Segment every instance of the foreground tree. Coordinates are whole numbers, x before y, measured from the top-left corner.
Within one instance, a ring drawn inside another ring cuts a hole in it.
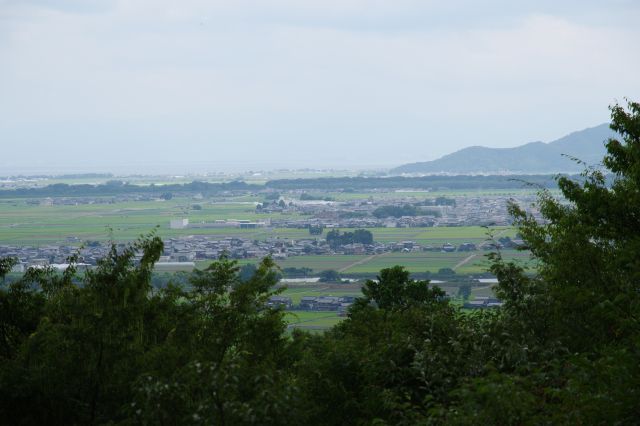
[[[639,414],[640,384],[640,283],[640,103],[629,102],[626,108],[619,105],[612,106],[612,127],[622,139],[609,139],[603,165],[613,176],[606,176],[604,170],[592,167],[585,170],[581,182],[560,176],[557,183],[565,200],[557,200],[547,191],[540,192],[539,207],[545,221],[541,224],[515,203],[509,207],[524,241],[539,265],[537,274],[531,277],[516,265],[503,262],[499,255],[494,256],[492,271],[499,277],[498,294],[506,303],[494,327],[495,354],[490,361],[499,373],[470,382],[457,393],[461,405],[452,410],[451,422],[470,423],[469,419],[492,423],[511,411],[513,422],[581,424],[630,424],[636,422]],[[519,395],[517,403],[507,395]]]
[[[73,263],[61,276],[52,270],[30,270],[20,282],[11,285],[5,297],[9,299],[19,297],[23,312],[35,305],[41,307],[31,333],[9,356],[1,371],[2,417],[29,424],[98,423],[118,417],[123,399],[131,395],[130,380],[142,370],[142,356],[148,344],[144,317],[149,308],[150,277],[152,268],[162,249],[162,240],[152,235],[119,252],[114,245],[108,256],[100,261],[96,270],[85,272],[81,287]],[[22,322],[14,317],[4,322],[3,327],[14,327]],[[134,267],[133,258],[138,251],[143,253],[140,263]]]
[[[153,265],[162,252],[162,241],[152,234],[119,251],[115,245],[96,268],[79,277],[72,265],[61,275],[52,270],[30,270],[22,280],[0,290],[0,346],[2,361],[0,367],[0,424],[107,424],[119,423],[174,424],[285,424],[295,412],[296,393],[285,370],[290,363],[282,311],[267,308],[266,304],[276,280],[273,261],[265,259],[249,279],[241,280],[237,263],[224,257],[203,271],[195,271],[190,279],[190,288],[170,286],[155,292],[150,285]]]
[[[151,359],[152,369],[140,377],[136,385],[136,396],[130,412],[137,421],[147,424],[293,424],[300,413],[297,388],[293,384],[289,368],[293,360],[289,350],[283,311],[266,308],[267,298],[279,292],[271,290],[277,281],[273,260],[265,258],[249,280],[241,280],[237,263],[224,257],[203,271],[196,271],[191,278],[192,291],[181,294],[187,301],[189,320],[176,322],[166,341],[157,347]],[[169,359],[172,369],[164,368]]]
[[[298,376],[313,424],[331,425],[336,424],[367,424],[376,419],[382,424],[414,424],[427,418],[434,401],[446,400],[449,391],[455,388],[458,378],[473,374],[482,364],[481,357],[475,358],[470,355],[476,354],[473,321],[448,302],[443,291],[425,281],[414,281],[403,267],[398,266],[382,270],[376,281],[368,280],[363,289],[363,296],[352,307],[348,318],[322,336],[297,336],[305,350],[303,359],[298,364]]]

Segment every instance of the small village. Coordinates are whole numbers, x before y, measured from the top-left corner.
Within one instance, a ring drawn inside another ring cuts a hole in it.
[[[367,244],[357,243],[331,247],[324,238],[290,239],[275,236],[262,241],[236,237],[226,237],[222,239],[204,235],[164,239],[164,252],[157,264],[159,268],[172,263],[191,263],[202,260],[216,260],[224,253],[233,259],[258,259],[269,256],[277,260],[298,256],[331,255],[372,255],[393,252],[455,252],[483,250],[492,250],[497,247],[514,248],[522,242],[518,240],[504,239],[500,242],[487,242],[480,245],[471,242],[467,242],[456,245],[448,243],[440,245],[423,245],[411,240],[396,242]],[[62,269],[66,268],[68,258],[77,253],[80,265],[94,266],[100,258],[105,256],[110,248],[109,244],[96,241],[80,247],[76,244],[29,246],[0,245],[0,257],[14,257],[19,259],[19,263],[14,268],[14,272],[22,272],[31,266],[45,266],[50,265]],[[125,244],[118,244],[122,249]]]
[[[415,215],[395,217],[375,217],[376,210],[383,206],[403,206],[416,199],[403,196],[392,200],[376,201],[372,199],[342,202],[318,200],[305,201],[280,197],[271,203],[259,204],[255,211],[266,218],[251,221],[243,220],[212,218],[208,221],[192,222],[186,217],[171,219],[165,226],[186,234],[164,239],[165,250],[158,264],[193,262],[216,259],[223,253],[234,259],[258,259],[269,255],[276,259],[285,259],[297,256],[332,255],[375,255],[392,252],[455,252],[483,250],[490,250],[496,247],[496,242],[487,242],[480,244],[469,242],[422,244],[409,240],[390,242],[381,242],[342,244],[337,246],[329,244],[322,234],[330,229],[350,229],[479,226],[499,226],[508,224],[507,200],[514,198],[505,196],[455,197],[446,205],[417,206]],[[68,257],[77,253],[80,263],[88,266],[95,265],[100,258],[105,257],[111,243],[96,241],[83,241],[77,236],[67,236],[64,242],[39,245],[0,244],[0,256],[17,257],[19,261],[15,271],[22,271],[31,266],[58,265],[64,269]],[[207,235],[206,230],[211,228],[248,229],[263,228],[267,231],[288,228],[309,230],[308,237],[286,238],[278,235],[260,239],[254,239],[238,236]],[[497,243],[498,247],[515,248],[520,244],[518,240],[503,240]],[[514,201],[525,206],[532,200],[532,196],[523,196]],[[67,204],[65,200],[47,199],[41,202]],[[87,204],[91,199],[81,200]]]

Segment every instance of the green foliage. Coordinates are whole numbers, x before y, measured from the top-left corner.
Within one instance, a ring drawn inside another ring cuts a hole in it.
[[[456,272],[451,268],[440,268],[437,273],[438,276],[441,277],[451,277],[456,275]]]
[[[184,184],[168,184],[159,186],[153,185],[145,186],[132,184],[118,180],[111,180],[103,184],[76,184],[72,185],[60,183],[39,187],[20,188],[12,190],[0,190],[0,198],[31,197],[73,197],[96,196],[109,196],[123,194],[152,194],[158,196],[162,194],[191,194],[195,193],[216,194],[227,191],[241,190],[239,191],[259,190],[263,189],[263,185],[254,185],[239,181],[212,183],[196,181]]]
[[[382,270],[376,281],[368,280],[362,290],[364,298],[359,302],[364,303],[373,303],[381,309],[390,310],[403,310],[415,304],[422,304],[436,301],[444,297],[445,293],[437,287],[429,287],[428,281],[419,281],[411,280],[409,272],[399,265],[394,267]]]
[[[501,318],[495,327],[512,338],[502,342],[502,352],[509,353],[510,360],[503,360],[503,368],[514,369],[531,380],[531,393],[537,388],[545,390],[534,396],[539,399],[553,401],[544,414],[550,419],[563,423],[627,423],[638,407],[626,396],[640,393],[640,377],[636,366],[630,359],[638,355],[639,324],[637,315],[640,304],[639,282],[640,274],[640,220],[637,214],[640,208],[640,104],[629,102],[627,109],[617,105],[612,108],[612,128],[619,133],[623,141],[609,140],[604,165],[614,173],[614,180],[608,184],[602,171],[595,168],[586,169],[581,183],[559,176],[558,184],[566,201],[557,200],[544,190],[540,192],[539,207],[546,221],[539,224],[532,216],[515,204],[509,205],[525,244],[539,262],[539,273],[532,278],[522,268],[502,260],[500,253],[494,253],[492,271],[500,278],[497,293],[505,302]],[[619,386],[625,387],[626,395],[621,394]]]
[[[320,281],[321,282],[339,282],[341,281],[341,277],[339,273],[337,271],[333,270],[324,270],[319,273]]]
[[[266,194],[265,193],[264,199],[270,201],[274,201],[279,199],[281,195],[280,194],[279,192],[271,192]]]
[[[558,184],[569,204],[562,203],[543,190],[540,196],[540,209],[548,223],[539,224],[527,213],[514,204],[509,207],[528,247],[541,264],[539,277],[516,289],[510,284],[501,285],[501,292],[515,309],[522,304],[521,299],[526,296],[528,304],[540,304],[548,321],[555,325],[541,332],[540,338],[559,339],[572,350],[585,350],[597,343],[609,343],[626,340],[635,334],[638,324],[634,318],[638,302],[638,284],[640,277],[640,219],[637,214],[640,209],[640,110],[638,104],[630,103],[628,113],[618,105],[612,108],[612,128],[622,134],[625,144],[613,139],[607,143],[608,153],[603,162],[616,174],[610,187],[605,182],[603,173],[596,169],[586,169],[584,183],[580,184],[564,177],[558,178]],[[494,268],[496,273],[510,274],[499,261]]]
[[[241,266],[240,267],[238,272],[240,281],[246,281],[250,279],[256,272],[257,268],[256,264],[248,263]]]
[[[181,329],[177,342],[170,342],[155,356],[157,365],[155,371],[141,377],[138,382],[132,411],[140,422],[152,424],[180,424],[184,423],[207,424],[284,424],[291,420],[290,408],[284,405],[285,400],[295,404],[296,392],[285,369],[288,357],[284,335],[285,325],[282,311],[265,308],[268,298],[277,293],[270,290],[276,282],[273,262],[266,257],[249,280],[241,281],[236,262],[223,257],[205,270],[195,272],[191,281],[194,290],[186,294],[192,321],[175,325]],[[176,353],[185,343],[189,345],[188,359],[175,370],[168,371],[163,368],[164,356]]]
[[[29,338],[13,339],[17,344],[7,354],[7,361],[0,373],[4,384],[0,392],[4,401],[8,401],[0,417],[19,419],[25,423],[95,423],[118,417],[122,399],[131,394],[128,384],[132,376],[142,369],[140,363],[145,343],[144,311],[148,303],[149,283],[153,264],[161,254],[163,244],[159,238],[151,235],[118,252],[114,245],[107,257],[100,261],[96,270],[85,272],[82,286],[77,286],[74,266],[76,258],[69,259],[72,266],[60,275],[49,269],[31,270],[3,296],[19,315],[3,319],[1,328],[29,332]],[[139,265],[133,268],[133,260],[137,252],[143,253]]]
[[[404,216],[415,216],[420,213],[416,207],[409,204],[405,204],[404,206],[382,206],[375,209],[372,213],[375,217],[380,218],[393,217],[398,218]]]
[[[0,363],[3,363],[13,358],[18,350],[25,340],[37,327],[43,312],[45,301],[44,293],[36,291],[25,282],[17,282],[9,285],[8,289],[0,288]]]
[[[3,258],[1,259],[0,260],[0,278],[4,280],[6,275],[7,275],[18,262],[18,259],[14,258]]]
[[[373,234],[369,231],[365,229],[357,229],[352,232],[346,232],[342,233],[337,228],[328,232],[326,236],[326,240],[332,248],[336,248],[345,245],[357,243],[364,244],[373,244]]]
[[[305,277],[310,275],[313,273],[313,269],[305,267],[298,268],[294,267],[286,267],[288,268],[283,268],[282,271],[286,277]]]
[[[465,301],[469,299],[471,294],[471,286],[467,284],[464,284],[459,287],[458,292],[458,297],[462,298]]]
[[[153,265],[162,252],[162,241],[152,234],[121,250],[114,246],[97,267],[78,278],[72,266],[61,275],[49,269],[29,271],[22,280],[0,291],[0,397],[3,401],[0,416],[11,424],[87,424],[132,421],[139,423],[191,423],[200,415],[203,423],[254,424],[279,424],[291,420],[289,411],[296,398],[295,388],[284,368],[289,365],[290,353],[286,345],[284,313],[266,308],[267,298],[278,293],[271,290],[277,280],[273,262],[265,258],[249,279],[241,279],[236,262],[223,257],[203,270],[196,270],[190,277],[189,290],[170,284],[159,290],[153,290],[151,283]]]
[[[312,235],[321,235],[323,232],[324,228],[325,227],[321,225],[315,226],[311,225],[313,226],[309,226],[309,234]]]
[[[535,396],[530,392],[526,379],[496,372],[492,372],[486,376],[477,378],[462,386],[451,393],[460,403],[457,407],[445,416],[447,424],[456,425],[476,425],[480,424],[493,425],[511,425],[536,424],[535,417],[537,409]]]
[[[382,271],[377,281],[368,281],[363,290],[364,295],[352,308],[348,318],[323,336],[312,337],[298,336],[306,350],[298,372],[305,398],[308,402],[312,424],[369,424],[377,421],[381,424],[416,424],[425,421],[434,400],[447,397],[449,390],[453,389],[459,377],[476,370],[481,357],[473,348],[471,323],[442,297],[443,292],[436,287],[430,287],[427,282],[411,280],[407,272],[399,266]],[[467,356],[475,352],[475,357]]]

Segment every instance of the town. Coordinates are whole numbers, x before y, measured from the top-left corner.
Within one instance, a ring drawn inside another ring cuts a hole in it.
[[[270,255],[275,259],[285,259],[298,256],[331,255],[372,255],[395,252],[457,252],[483,250],[498,248],[515,248],[522,243],[517,239],[503,238],[499,241],[486,241],[481,243],[470,241],[420,243],[409,239],[396,241],[349,241],[331,245],[326,238],[328,231],[346,229],[415,228],[474,226],[502,226],[508,224],[507,199],[526,206],[533,196],[525,194],[517,198],[502,195],[486,196],[458,196],[434,199],[401,196],[376,200],[371,196],[362,201],[301,200],[297,198],[279,196],[270,203],[254,203],[256,220],[211,217],[205,220],[192,221],[187,217],[172,219],[163,226],[181,234],[164,239],[165,249],[158,265],[160,269],[167,263],[182,263],[216,259],[223,253],[234,259],[257,259]],[[70,235],[60,242],[38,245],[0,244],[0,256],[17,257],[19,261],[14,270],[19,271],[35,265],[65,265],[68,257],[77,253],[82,264],[93,265],[108,252],[110,242],[94,240],[83,240],[80,236]],[[264,230],[266,237],[252,238],[239,235],[224,235],[225,230]],[[306,231],[307,237],[298,234],[295,238],[278,235],[278,229],[296,229]],[[68,199],[49,199],[44,199],[44,207],[50,204],[72,205]],[[219,201],[206,201],[197,195],[191,199],[200,202],[195,206],[220,205]],[[208,235],[209,230],[219,230],[222,234]],[[83,203],[91,203],[91,199],[83,198]]]

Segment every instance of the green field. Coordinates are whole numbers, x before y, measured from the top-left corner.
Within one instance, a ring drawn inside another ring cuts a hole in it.
[[[320,283],[304,287],[289,287],[281,294],[292,298],[293,303],[297,305],[302,297],[309,296],[333,296],[337,297],[350,296],[360,296],[361,294],[359,286],[350,285],[343,289],[338,288],[334,285],[330,286]]]
[[[158,234],[164,238],[198,234],[223,238],[236,236],[251,239],[263,239],[274,237],[297,239],[310,237],[305,229],[248,229],[222,228],[173,230],[168,227],[170,219],[188,217],[191,224],[224,219],[234,219],[255,221],[269,219],[293,219],[302,217],[296,213],[286,214],[281,213],[259,214],[255,213],[255,204],[261,197],[245,195],[218,199],[214,202],[207,200],[194,200],[190,198],[176,198],[166,201],[140,201],[109,203],[110,197],[104,197],[105,203],[49,206],[29,204],[27,199],[0,199],[0,244],[37,245],[63,242],[69,237],[74,237],[82,241],[91,240],[105,241],[112,238],[117,241],[130,241],[158,226]],[[486,229],[479,227],[460,227],[456,228],[371,228],[375,241],[386,242],[410,240],[423,244],[441,245],[446,242],[457,243],[468,241],[478,243],[486,239]],[[381,199],[411,196],[420,199],[438,194],[425,192],[413,193],[382,192],[378,193],[331,193],[337,200],[361,197]],[[513,237],[516,231],[499,228],[496,232]],[[192,209],[195,204],[201,206],[201,210]],[[487,191],[491,193],[504,193],[499,191]]]
[[[310,268],[317,272],[331,269],[336,270],[340,270],[344,268],[348,268],[355,263],[367,259],[367,256],[353,255],[319,255],[317,256],[299,256],[277,261],[278,265],[282,268],[294,267],[298,268],[305,267]]]
[[[451,268],[458,274],[480,274],[488,271],[489,263],[486,256],[487,252],[477,251],[473,252],[455,252],[451,253],[433,252],[390,253],[371,256],[341,255],[315,256],[299,256],[275,261],[281,269],[291,267],[300,268],[304,267],[312,269],[316,274],[321,271],[331,269],[346,274],[376,274],[382,269],[398,265],[402,265],[409,271],[413,273],[423,273],[428,271],[434,273],[443,268]],[[529,253],[512,250],[503,250],[503,258],[508,261],[513,261],[524,267],[534,268],[535,264],[530,258]],[[258,263],[261,259],[241,259],[238,264]],[[198,268],[205,268],[211,261],[196,262]]]
[[[430,252],[400,253],[387,253],[369,258],[341,272],[352,274],[377,272],[384,268],[388,268],[397,265],[401,265],[411,272],[427,272],[436,273],[439,269],[446,268],[454,269],[457,274],[474,274],[486,272],[489,266],[485,252],[477,251],[475,252],[456,252],[452,253]],[[509,250],[503,253],[506,260],[513,260],[525,264],[529,262],[529,255],[525,253]]]
[[[0,200],[0,243],[30,245],[37,245],[64,242],[67,237],[76,237],[81,240],[107,240],[111,238],[117,241],[129,241],[159,226],[158,233],[163,238],[200,234],[222,238],[232,236],[263,240],[269,237],[297,239],[310,237],[308,231],[301,229],[242,229],[232,228],[186,229],[181,230],[169,229],[169,222],[172,218],[189,217],[190,223],[209,222],[220,219],[234,219],[257,220],[269,218],[297,218],[295,214],[286,215],[279,213],[269,215],[255,214],[253,202],[232,201],[221,203],[200,203],[187,199],[174,199],[162,202],[126,202],[111,204],[86,204],[70,206],[49,206],[29,205],[23,200]],[[437,228],[371,228],[375,241],[386,242],[411,240],[423,244],[441,245],[446,242],[457,243],[468,241],[478,243],[486,239],[486,229],[479,227]],[[516,231],[506,228],[495,228],[498,234],[513,236]],[[193,204],[200,204],[203,210],[194,210],[189,207]]]
[[[324,270],[333,269],[345,274],[376,274],[382,269],[398,265],[402,265],[409,271],[413,273],[423,273],[428,271],[434,273],[443,268],[449,268],[454,269],[456,273],[461,275],[470,274],[478,274],[488,272],[489,264],[485,252],[481,251],[476,252],[452,253],[428,252],[404,253],[386,253],[381,255],[371,256],[340,255],[320,256],[301,256],[275,261],[281,269],[291,267],[300,268],[304,267],[312,269],[316,274]],[[533,269],[535,265],[528,253],[511,250],[505,250],[502,257],[507,261],[513,261],[523,267]],[[261,259],[239,259],[239,265],[250,263],[257,264]],[[211,261],[197,261],[196,266],[201,269],[209,265]],[[468,259],[467,263],[460,264]]]
[[[345,318],[338,315],[338,312],[296,311],[288,311],[286,318],[290,328],[299,328],[309,330],[323,330],[331,327]],[[358,286],[353,285],[345,286],[346,288],[342,289],[335,285],[330,286],[319,283],[307,286],[288,288],[282,294],[290,297],[296,306],[302,297],[309,296],[361,296],[361,292]]]
[[[252,240],[262,240],[273,237],[295,240],[299,239],[312,238],[306,229],[273,228],[243,229],[232,228],[186,229],[179,230],[169,229],[169,221],[173,218],[188,217],[191,224],[222,219],[237,219],[256,220],[301,217],[296,214],[255,214],[254,197],[246,195],[214,202],[187,198],[175,198],[168,201],[151,201],[45,206],[29,204],[25,199],[0,199],[0,244],[24,245],[75,244],[89,240],[106,241],[112,239],[116,241],[130,241],[158,226],[157,231],[160,237],[167,238],[200,234],[215,238],[240,237]],[[281,268],[310,268],[316,273],[330,268],[346,274],[374,274],[384,268],[396,265],[402,265],[412,272],[436,272],[442,268],[451,268],[462,274],[486,272],[487,263],[482,250],[470,253],[413,252],[409,253],[388,253],[372,256],[335,255],[329,256],[298,256],[276,261]],[[487,229],[480,227],[434,227],[430,228],[370,228],[375,241],[385,243],[405,241],[413,241],[423,245],[439,246],[445,243],[459,244],[465,242],[481,243],[487,239]],[[397,191],[368,194],[340,194],[346,196],[398,197]],[[494,236],[515,236],[516,230],[505,227],[498,227],[493,230]],[[505,251],[506,256],[526,263],[527,254]],[[425,192],[416,193],[410,192],[401,194],[422,198],[437,194]],[[243,259],[240,263],[256,263],[260,259]],[[198,262],[199,269],[210,262]],[[202,210],[192,209],[194,204],[201,206]],[[503,194],[508,191],[488,191]]]
[[[423,272],[427,271],[436,272],[442,268],[452,268],[470,255],[466,253],[414,252],[416,253],[387,253],[371,257],[364,262],[353,266],[343,271],[346,273],[357,273],[377,271],[397,265],[401,265],[411,272]]]
[[[344,319],[345,317],[338,316],[337,312],[318,312],[296,311],[287,311],[286,320],[288,323],[290,328],[296,328],[310,330],[325,330],[335,325]]]
[[[168,222],[175,218],[188,217],[191,223],[208,222],[221,219],[260,220],[268,218],[299,217],[295,214],[284,215],[280,213],[269,215],[255,213],[255,205],[252,201],[204,202],[183,198],[166,201],[126,202],[110,204],[84,204],[65,206],[44,206],[27,204],[25,200],[0,200],[0,243],[27,244],[45,244],[64,241],[68,237],[77,237],[83,240],[108,240],[111,232],[114,239],[120,241],[129,241],[159,226],[158,234],[163,238],[196,233],[208,235],[255,237],[260,234],[260,230],[250,230],[230,228],[171,230]],[[190,207],[194,204],[202,205],[202,210],[195,210]],[[295,236],[304,233],[295,231]]]

